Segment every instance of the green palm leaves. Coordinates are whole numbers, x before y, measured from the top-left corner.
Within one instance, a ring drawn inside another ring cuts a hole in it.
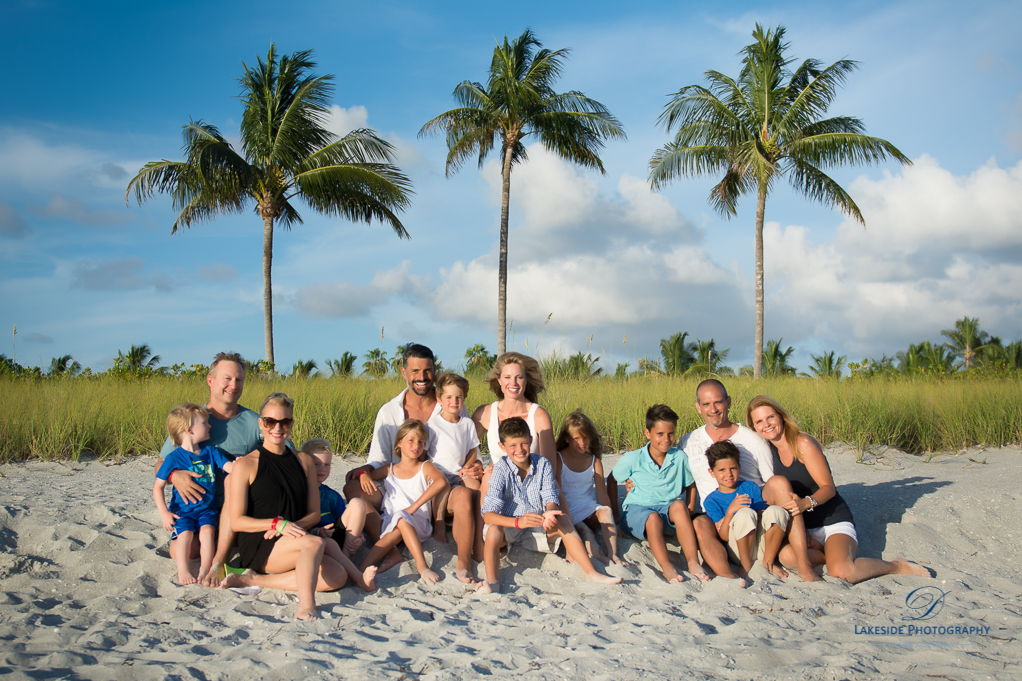
[[[532,32],[527,29],[511,43],[507,38],[494,49],[486,85],[465,80],[455,88],[453,95],[459,106],[428,121],[419,132],[419,137],[445,133],[448,150],[446,172],[448,176],[459,169],[468,158],[477,157],[479,166],[499,142],[502,165],[502,202],[498,286],[498,356],[506,350],[506,291],[510,177],[513,166],[527,160],[524,139],[532,134],[549,150],[567,161],[605,172],[599,155],[604,139],[625,138],[623,128],[605,106],[579,92],[556,93],[552,85],[560,75],[569,50],[550,50],[543,48]]]
[[[860,210],[845,190],[826,174],[826,169],[848,164],[879,163],[891,158],[907,165],[911,161],[888,141],[864,135],[865,126],[858,118],[843,116],[824,118],[838,90],[857,63],[844,59],[824,68],[818,60],[808,59],[791,72],[784,27],[765,31],[758,23],[753,34],[754,42],[742,50],[742,69],[737,80],[715,71],[706,72],[706,85],[689,85],[676,92],[658,120],[675,137],[651,157],[649,182],[656,191],[677,178],[711,174],[722,178],[710,191],[709,203],[726,218],[736,214],[738,198],[754,191],[757,196],[756,231],[756,317],[754,377],[763,374],[763,258],[762,235],[766,197],[778,177],[787,177],[790,185],[808,199],[835,206],[864,225]]]
[[[300,200],[319,213],[357,222],[379,221],[391,227],[400,239],[409,235],[397,215],[410,205],[411,182],[394,164],[395,149],[369,129],[355,130],[339,138],[325,127],[333,92],[332,75],[314,76],[310,50],[279,57],[272,45],[265,60],[258,58],[255,68],[244,67],[244,75],[239,78],[245,108],[240,128],[242,153],[236,152],[215,127],[199,120],[183,126],[185,160],[148,162],[129,183],[125,199],[132,197],[140,204],[157,193],[170,194],[178,214],[171,231],[252,207],[263,221],[264,237],[263,265],[266,360],[273,365],[272,284],[271,276],[273,229],[276,223],[288,229],[303,222],[295,201]]]

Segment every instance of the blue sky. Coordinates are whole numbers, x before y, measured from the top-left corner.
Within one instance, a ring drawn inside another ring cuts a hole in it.
[[[546,47],[572,49],[559,88],[580,90],[605,104],[623,123],[629,140],[606,145],[604,176],[565,164],[536,148],[512,177],[508,316],[514,323],[508,346],[534,353],[593,351],[604,368],[658,354],[659,339],[680,330],[730,349],[730,365],[752,364],[754,197],[743,199],[737,217],[724,221],[706,204],[713,177],[682,180],[655,194],[645,182],[649,157],[668,139],[655,123],[668,95],[713,69],[734,75],[755,23],[786,26],[792,57],[860,62],[830,112],[861,117],[869,133],[892,141],[916,164],[841,169],[832,174],[858,202],[868,223],[865,230],[832,209],[809,203],[778,185],[766,207],[766,338],[782,337],[804,369],[812,353],[834,350],[853,359],[894,353],[919,340],[937,340],[960,316],[979,316],[983,327],[1009,341],[1022,338],[1022,50],[1017,35],[1022,9],[1018,2],[886,2],[820,3],[808,14],[803,3],[518,2],[513,13],[480,3],[296,3],[244,2],[92,3],[8,0],[0,8],[0,34],[13,60],[0,106],[0,267],[0,352],[34,366],[66,353],[99,371],[132,344],[148,343],[166,364],[207,362],[218,349],[234,349],[253,359],[263,356],[261,221],[252,213],[222,218],[170,235],[175,215],[168,196],[125,206],[126,183],[147,160],[181,158],[181,125],[200,117],[235,139],[241,113],[236,77],[275,41],[280,52],[314,49],[319,71],[337,76],[331,127],[339,133],[366,125],[398,146],[400,167],[412,178],[416,196],[402,220],[413,238],[399,241],[386,226],[348,223],[303,210],[304,223],[274,240],[275,343],[278,366],[355,354],[414,341],[428,344],[451,367],[477,342],[495,350],[499,171],[496,157],[445,179],[443,140],[416,138],[422,123],[455,105],[450,93],[461,80],[483,80],[496,41],[531,27]]]

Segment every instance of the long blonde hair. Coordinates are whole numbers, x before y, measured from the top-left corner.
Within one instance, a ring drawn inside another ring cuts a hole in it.
[[[509,364],[516,364],[520,366],[525,374],[526,382],[524,393],[525,399],[530,402],[538,402],[538,393],[545,391],[545,383],[538,362],[533,358],[517,352],[507,352],[497,358],[487,377],[492,392],[500,399],[504,399],[504,395],[500,387],[499,381],[503,368]]]
[[[792,416],[778,403],[771,396],[759,395],[751,399],[746,410],[745,422],[748,427],[754,429],[752,417],[752,412],[761,407],[770,407],[780,416],[783,427],[783,436],[794,458],[801,462],[803,458],[800,451],[798,441],[801,431]]]

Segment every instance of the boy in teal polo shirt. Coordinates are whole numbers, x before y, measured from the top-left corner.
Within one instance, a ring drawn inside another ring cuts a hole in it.
[[[647,410],[645,435],[649,441],[643,448],[624,454],[612,471],[607,483],[613,509],[617,517],[617,481],[631,480],[634,486],[624,499],[619,523],[626,532],[639,539],[646,539],[667,583],[680,583],[685,579],[671,564],[665,538],[665,531],[674,531],[688,563],[688,571],[700,580],[708,581],[710,576],[699,563],[697,541],[690,515],[696,508],[695,482],[690,470],[686,453],[674,447],[678,415],[666,405],[655,405]]]

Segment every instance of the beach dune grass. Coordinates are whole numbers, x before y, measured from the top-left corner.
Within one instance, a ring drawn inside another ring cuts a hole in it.
[[[732,378],[725,380],[733,400],[732,420],[742,421],[746,402],[756,394],[770,394],[791,411],[803,429],[825,445],[838,440],[864,450],[883,444],[914,453],[953,451],[972,445],[1000,445],[1022,443],[1022,383],[1015,378],[858,380],[842,381],[795,378],[764,379]],[[34,458],[72,461],[85,453],[104,458],[157,452],[165,439],[164,420],[168,411],[183,400],[203,403],[209,394],[204,380],[156,377],[136,381],[103,376],[54,380],[0,380],[0,398],[6,406],[0,418],[0,460],[7,462]],[[655,403],[667,403],[679,413],[679,434],[702,425],[694,407],[697,379],[665,376],[630,377],[626,379],[552,380],[540,398],[557,429],[565,416],[577,407],[586,411],[601,431],[607,451],[622,451],[643,446],[644,410]],[[295,443],[314,437],[327,437],[339,451],[364,455],[368,450],[377,409],[405,386],[401,379],[326,378],[253,380],[246,381],[244,404],[255,409],[270,392],[284,391],[296,399]],[[470,411],[494,398],[484,380],[473,379],[467,407]]]

